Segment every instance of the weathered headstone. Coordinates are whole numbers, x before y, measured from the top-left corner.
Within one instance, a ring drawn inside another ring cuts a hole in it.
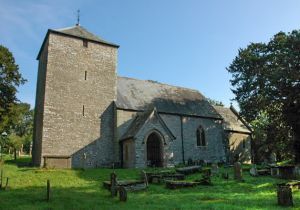
[[[111,196],[113,197],[117,196],[117,182],[116,177],[117,177],[115,173],[113,173],[115,172],[111,173]]]
[[[212,163],[211,167],[211,171],[212,175],[217,175],[219,172],[218,164],[216,163]]]
[[[205,169],[203,172],[203,176],[208,177],[212,176],[211,175],[211,169]]]
[[[189,166],[190,166],[194,165],[193,160],[190,158],[189,157],[187,164]]]
[[[222,172],[222,178],[228,180],[229,179],[229,175],[228,172],[224,172],[223,174]]]
[[[125,188],[123,187],[119,187],[119,197],[120,201],[125,202],[127,201],[127,192]]]
[[[242,180],[242,166],[240,162],[236,162],[234,165],[234,179],[238,180]]]
[[[281,185],[279,185],[277,189],[277,193],[278,205],[283,206],[293,206],[293,203],[292,190],[289,186]]]
[[[148,178],[146,173],[143,169],[142,173],[143,179],[145,183],[146,187],[148,187]]]
[[[161,183],[160,182],[161,177],[159,176],[152,176],[152,183],[159,184],[157,183]]]
[[[270,172],[272,177],[273,176],[279,176],[279,171],[278,167],[271,167]]]
[[[250,175],[253,176],[258,176],[258,174],[257,169],[255,164],[253,164],[250,170]]]

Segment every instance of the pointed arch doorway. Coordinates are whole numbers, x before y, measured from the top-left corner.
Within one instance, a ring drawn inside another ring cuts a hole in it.
[[[161,136],[161,135],[156,132],[152,132],[147,138],[147,165],[153,167],[163,167],[163,140]]]

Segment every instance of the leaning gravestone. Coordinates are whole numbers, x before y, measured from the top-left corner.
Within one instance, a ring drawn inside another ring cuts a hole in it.
[[[253,176],[258,176],[258,174],[257,169],[255,164],[253,164],[250,170],[250,175]]]
[[[219,173],[219,169],[217,163],[212,163],[211,167],[211,171],[212,175],[217,175]]]
[[[242,180],[242,166],[240,162],[236,162],[234,165],[234,179],[239,180],[239,181]]]

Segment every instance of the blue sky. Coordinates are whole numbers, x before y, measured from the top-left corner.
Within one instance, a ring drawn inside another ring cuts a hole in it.
[[[153,80],[165,83],[196,89],[200,91],[207,97],[221,101],[228,106],[234,96],[231,92],[229,83],[230,75],[226,69],[237,54],[238,49],[245,47],[251,42],[266,42],[276,33],[280,31],[286,32],[300,28],[300,0],[294,0],[201,0],[90,0],[74,0],[70,1],[58,0],[39,1],[29,0],[0,0],[0,43],[12,51],[23,75],[29,81],[19,89],[18,98],[22,101],[27,102],[34,106],[37,71],[37,64],[36,57],[48,28],[61,28],[76,25],[76,10],[81,9],[81,25],[93,33],[98,35],[106,40],[120,45],[118,61],[118,75]]]

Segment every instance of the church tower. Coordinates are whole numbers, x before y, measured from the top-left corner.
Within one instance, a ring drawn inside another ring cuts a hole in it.
[[[116,90],[117,74],[116,70],[117,64],[117,51],[119,46],[108,42],[94,35],[79,25],[73,27],[56,30],[48,30],[47,34],[37,57],[39,63],[36,95],[35,118],[34,125],[33,164],[37,166],[44,166],[65,168],[78,167],[95,167],[109,164],[113,161],[114,121],[114,102],[116,99],[117,88]]]

